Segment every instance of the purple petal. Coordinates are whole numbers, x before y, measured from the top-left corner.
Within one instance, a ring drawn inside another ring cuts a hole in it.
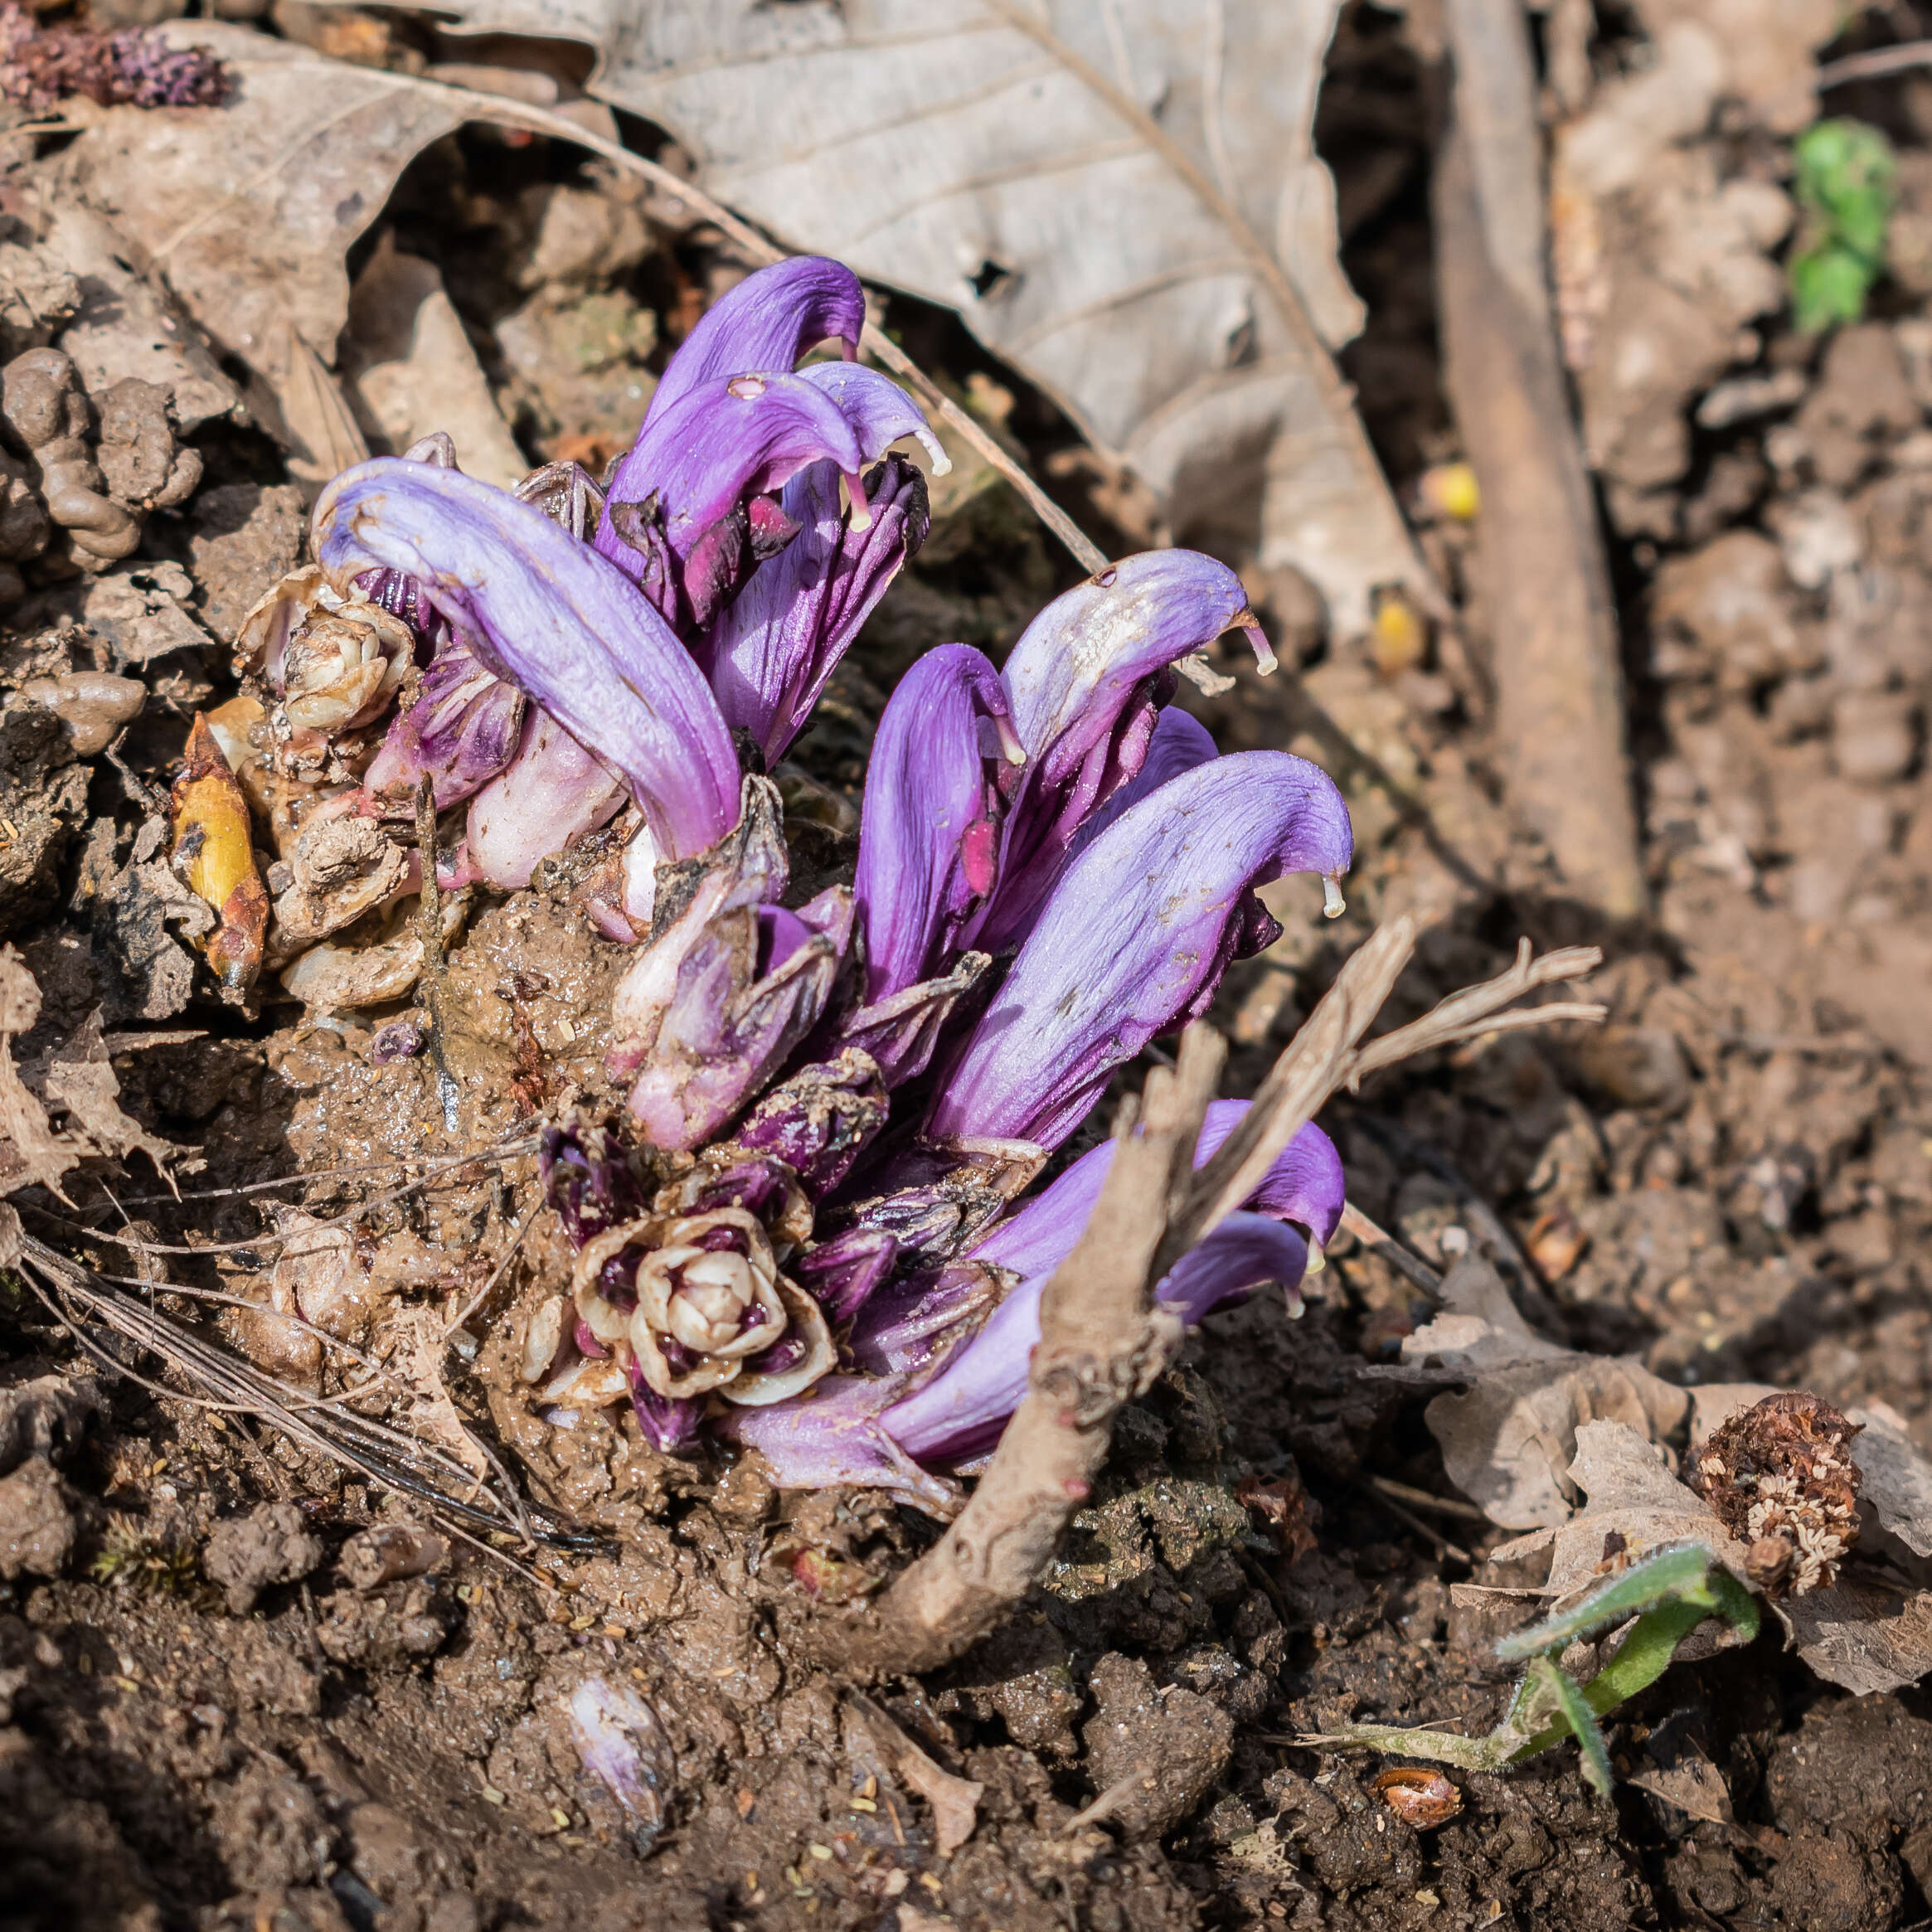
[[[847,1347],[857,1366],[876,1375],[906,1374],[925,1370],[973,1331],[1018,1279],[1010,1271],[968,1260],[904,1278],[877,1289],[861,1309],[847,1338]]]
[[[852,1228],[818,1244],[793,1261],[790,1270],[800,1285],[819,1302],[830,1322],[845,1322],[858,1312],[892,1273],[899,1249],[896,1237],[882,1230]]]
[[[766,1152],[787,1163],[813,1197],[823,1197],[841,1182],[886,1119],[886,1095],[876,1066],[863,1051],[847,1050],[833,1061],[806,1066],[767,1094],[738,1129],[734,1139],[740,1147]]]
[[[993,1002],[944,1075],[926,1125],[930,1139],[1012,1136],[1055,1147],[1083,1119],[1112,1071],[1156,1036],[1205,1010],[1228,960],[1250,932],[1251,888],[1294,871],[1313,871],[1332,877],[1347,868],[1352,850],[1347,811],[1334,784],[1314,765],[1282,752],[1252,751],[1217,759],[1172,780],[1129,811],[1066,866]]]
[[[539,1182],[546,1199],[557,1213],[573,1245],[580,1250],[599,1234],[640,1216],[647,1206],[643,1185],[625,1145],[605,1126],[580,1116],[573,1116],[543,1129],[539,1157]]]
[[[902,1448],[922,1461],[958,1461],[993,1447],[1027,1390],[1032,1354],[1040,1338],[1040,1301],[1050,1274],[1032,1276],[999,1303],[975,1337],[932,1380],[881,1416],[883,1425]],[[1292,1289],[1299,1284],[1308,1254],[1300,1234],[1280,1222],[1262,1216],[1236,1212],[1187,1255],[1156,1291],[1156,1300],[1192,1326],[1215,1308],[1241,1297],[1264,1281],[1279,1281]]]
[[[949,473],[951,464],[919,407],[896,382],[876,370],[853,362],[818,363],[799,371],[799,379],[816,387],[835,404],[870,460],[903,439],[913,439],[925,446],[938,474]],[[866,514],[862,499],[854,506],[859,528],[864,528]]]
[[[1081,851],[1126,811],[1170,780],[1219,756],[1215,740],[1206,727],[1187,712],[1171,704],[1158,711],[1138,774],[1115,791],[1080,825],[1066,855],[1070,859]]]
[[[1051,1274],[1069,1254],[1091,1215],[1114,1158],[1114,1144],[1109,1140],[1073,1163],[1047,1188],[1020,1206],[971,1250],[972,1259],[1008,1268],[1022,1277]],[[1275,1219],[1295,1221],[1308,1230],[1318,1245],[1326,1247],[1338,1225],[1345,1201],[1345,1179],[1339,1154],[1327,1133],[1312,1122],[1303,1126],[1274,1161],[1259,1188],[1241,1205]],[[1248,1109],[1245,1100],[1220,1100],[1210,1104],[1196,1149],[1193,1163],[1200,1167],[1216,1153]]]
[[[1239,578],[1228,568],[1199,553],[1173,549],[1129,556],[1047,605],[1017,641],[1003,668],[1014,723],[1029,762],[1015,793],[1007,828],[998,891],[967,940],[995,951],[1024,937],[1084,820],[1141,768],[1153,726],[1158,687],[1174,662],[1239,624],[1255,627]]]
[[[507,891],[526,887],[536,865],[608,823],[624,805],[624,787],[554,718],[533,710],[525,721],[521,745],[507,767],[475,794],[470,802],[464,846],[449,884],[481,881]]]
[[[645,423],[671,409],[695,388],[744,373],[792,371],[805,352],[832,338],[855,351],[865,320],[864,294],[857,276],[842,264],[824,256],[801,256],[772,265],[750,275],[713,303],[671,358],[651,400]]]
[[[481,664],[460,635],[444,643],[425,671],[414,698],[396,717],[364,777],[364,791],[371,798],[393,805],[411,802],[422,778],[430,779],[439,811],[471,795],[504,769],[518,748],[525,702],[523,693]]]
[[[958,1003],[974,989],[993,962],[988,954],[974,952],[963,955],[944,976],[920,982],[852,1012],[837,1023],[836,1037],[840,1046],[862,1049],[875,1061],[887,1086],[895,1087],[924,1072]]]
[[[855,890],[866,944],[867,1001],[876,1003],[942,971],[959,934],[993,891],[997,879],[1002,817],[1001,779],[1022,755],[1012,733],[1005,690],[988,659],[972,647],[957,643],[938,646],[918,659],[895,690],[881,720],[866,779]]]
[[[869,529],[856,531],[841,505],[837,466],[828,461],[808,465],[785,484],[782,510],[802,528],[785,548],[757,569],[694,648],[728,725],[750,731],[771,765],[784,755],[844,653],[907,558],[917,553],[930,526],[925,481],[920,471],[896,455],[866,478],[872,517]]]
[[[879,1425],[878,1414],[903,1386],[901,1379],[834,1376],[819,1381],[805,1396],[762,1408],[732,1408],[719,1425],[721,1433],[762,1453],[779,1488],[808,1490],[847,1485],[895,1491],[937,1514],[950,1516],[959,1506],[959,1492],[951,1483],[920,1468]]]
[[[328,487],[314,512],[315,554],[339,580],[374,564],[402,570],[420,579],[433,602],[468,633],[470,647],[486,666],[517,685],[627,782],[663,857],[687,857],[711,847],[735,821],[740,791],[738,763],[727,729],[687,650],[624,577],[537,509],[459,472],[381,458],[347,470]]]

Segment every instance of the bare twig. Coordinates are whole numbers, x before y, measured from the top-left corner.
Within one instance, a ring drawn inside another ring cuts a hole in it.
[[[1932,64],[1932,40],[1921,40],[1857,53],[1821,66],[1815,75],[1815,84],[1822,91],[1860,81],[1886,78]]]
[[[1002,1618],[1043,1571],[1070,1518],[1086,1499],[1109,1447],[1111,1420],[1122,1405],[1152,1382],[1180,1337],[1180,1323],[1152,1304],[1152,1268],[1171,1217],[1186,1198],[1193,1150],[1225,1058],[1225,1046],[1211,1031],[1197,1025],[1183,1036],[1176,1070],[1153,1070],[1138,1109],[1127,1103],[1117,1124],[1114,1158],[1086,1231],[1046,1288],[1027,1391],[976,1492],[937,1546],[899,1576],[858,1635],[861,1659],[886,1671],[930,1669],[959,1654]]]
[[[388,1490],[427,1503],[439,1524],[481,1533],[581,1548],[595,1541],[554,1519],[530,1512],[497,1463],[502,1492],[478,1484],[473,1472],[451,1456],[407,1433],[347,1409],[341,1398],[315,1399],[283,1384],[211,1340],[149,1306],[143,1295],[128,1292],[29,1236],[21,1237],[22,1278],[92,1358],[110,1373],[130,1380],[165,1400],[221,1413],[254,1415],[304,1449],[328,1457]],[[197,1394],[171,1388],[143,1376],[95,1339],[85,1316],[167,1364]]]
[[[1380,1257],[1415,1286],[1433,1297],[1439,1297],[1443,1275],[1375,1222],[1352,1202],[1345,1203],[1340,1223],[1342,1231],[1352,1234],[1365,1250]]]
[[[1476,573],[1490,633],[1498,745],[1512,800],[1546,841],[1570,891],[1601,911],[1622,918],[1640,911],[1644,897],[1626,753],[1618,632],[1594,497],[1571,415],[1545,276],[1541,151],[1535,79],[1521,0],[1448,0],[1445,19],[1454,63],[1454,109],[1433,178],[1437,272],[1449,397],[1481,492]]]

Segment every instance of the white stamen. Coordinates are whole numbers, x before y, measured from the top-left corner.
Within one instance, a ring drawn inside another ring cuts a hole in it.
[[[951,473],[953,465],[935,434],[928,427],[911,432],[926,450],[931,460],[934,476],[943,477]]]
[[[1324,900],[1323,909],[1324,915],[1330,920],[1338,917],[1346,910],[1347,902],[1341,891],[1338,881],[1333,876],[1324,876],[1323,881]]]

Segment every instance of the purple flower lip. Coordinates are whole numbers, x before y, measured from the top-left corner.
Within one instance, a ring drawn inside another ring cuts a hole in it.
[[[865,320],[865,298],[859,279],[844,265],[822,256],[799,256],[751,274],[711,306],[684,339],[654,392],[644,420],[647,426],[700,385],[749,371],[792,369],[806,352],[824,341],[837,340],[847,356],[855,355]]]
[[[997,886],[964,937],[996,952],[1025,938],[1083,825],[1140,770],[1157,727],[1157,707],[1172,690],[1172,664],[1232,628],[1246,628],[1265,651],[1238,576],[1215,560],[1190,551],[1166,551],[1129,556],[1056,600],[1029,624],[1007,658],[1002,677],[1028,765],[1005,789],[1011,803],[1002,838]]]
[[[1087,1114],[1111,1071],[1152,1038],[1202,1011],[1230,959],[1279,932],[1251,896],[1255,886],[1299,870],[1332,876],[1346,870],[1352,853],[1348,813],[1334,784],[1315,766],[1284,753],[1255,751],[1222,757],[1182,773],[1126,811],[1066,866],[993,1002],[943,1072],[925,1130],[930,1138],[1006,1135],[1056,1146]]]

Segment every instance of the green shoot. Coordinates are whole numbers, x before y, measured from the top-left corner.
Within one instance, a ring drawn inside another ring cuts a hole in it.
[[[1366,1746],[1474,1770],[1501,1771],[1574,1736],[1582,1751],[1584,1775],[1596,1790],[1608,1794],[1611,1770],[1599,1721],[1657,1681],[1690,1633],[1712,1615],[1720,1618],[1742,1643],[1754,1639],[1760,1624],[1756,1600],[1699,1544],[1665,1546],[1589,1591],[1569,1609],[1502,1640],[1498,1655],[1532,1661],[1501,1725],[1486,1737],[1473,1738],[1426,1729],[1365,1725],[1302,1741],[1311,1744]],[[1600,1633],[1634,1618],[1614,1658],[1586,1684],[1578,1685],[1554,1661],[1558,1653],[1586,1633]]]
[[[1815,123],[1794,144],[1794,189],[1802,212],[1802,226],[1789,264],[1795,326],[1809,334],[1861,318],[1871,287],[1886,267],[1887,227],[1893,202],[1895,165],[1891,143],[1881,130],[1854,119],[1837,119]]]

